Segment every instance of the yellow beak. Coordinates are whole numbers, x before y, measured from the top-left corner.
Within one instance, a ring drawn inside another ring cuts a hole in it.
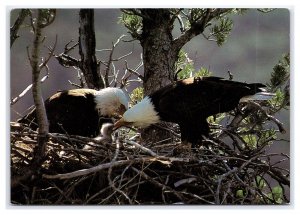
[[[124,121],[124,120],[122,117],[121,119],[117,121],[114,125],[113,130],[115,130],[123,126],[127,126],[133,123],[129,122]]]

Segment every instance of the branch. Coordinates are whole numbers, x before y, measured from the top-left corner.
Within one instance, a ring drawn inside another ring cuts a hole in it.
[[[39,9],[37,13],[37,19],[34,27],[35,31],[34,30],[35,35],[33,45],[31,58],[29,58],[32,68],[32,90],[34,103],[36,107],[36,115],[39,128],[38,132],[37,141],[37,145],[34,149],[34,152],[31,165],[28,168],[23,175],[13,178],[11,187],[14,187],[20,184],[21,182],[38,173],[42,165],[41,165],[45,156],[47,138],[48,130],[49,132],[49,127],[45,108],[44,103],[42,96],[41,85],[39,79],[41,68],[39,65],[40,46],[42,42],[42,30],[43,22],[42,24],[43,16],[43,12]]]
[[[35,28],[35,37],[32,52],[31,58],[32,68],[32,83],[33,81],[32,89],[35,106],[36,106],[37,120],[39,127],[39,134],[45,137],[47,135],[49,128],[46,112],[43,99],[42,97],[41,86],[39,79],[41,68],[39,65],[40,46],[42,41],[41,32],[42,34],[42,19],[43,15],[41,10],[38,10],[38,14],[37,21]]]
[[[194,37],[204,32],[205,29],[209,23],[212,19],[222,15],[230,11],[232,9],[217,9],[211,10],[213,9],[207,9],[205,15],[195,21],[190,23],[191,25],[190,29],[189,29],[182,35],[174,40],[173,46],[173,50],[178,51],[189,41]]]
[[[55,58],[58,60],[59,64],[63,66],[69,68],[67,67],[72,67],[76,66],[74,67],[80,68],[81,66],[81,61],[64,53],[63,53],[59,55],[55,55]]]
[[[31,88],[32,88],[32,84],[31,84],[25,88],[18,96],[12,99],[11,100],[10,105],[13,105],[19,101],[22,97],[26,95],[27,91],[28,93]],[[42,84],[49,76],[49,74],[48,74],[44,76],[40,81]]]
[[[256,108],[256,109],[261,111],[264,116],[265,114],[265,117],[269,120],[273,121],[278,127],[280,132],[282,133],[286,133],[285,129],[284,128],[283,123],[282,123],[277,119],[274,117],[270,115],[257,103],[253,101],[249,101],[249,105],[250,103],[252,107]]]
[[[206,25],[210,18],[211,10],[212,9],[207,9],[206,14],[206,15],[197,21],[190,23],[191,25],[190,29],[187,30],[183,35],[178,38],[175,39],[173,45],[174,50],[178,51],[189,41],[194,37],[202,33],[203,33],[204,30]]]
[[[128,71],[129,72],[135,75],[140,79],[143,81],[144,81],[144,77],[136,71],[140,68],[140,66],[144,65],[143,64],[139,64],[141,65],[139,66],[135,69],[134,70],[129,68],[128,66],[128,62],[126,60],[125,62],[126,68]]]
[[[18,32],[19,29],[24,21],[27,15],[28,17],[29,13],[31,13],[29,9],[22,9],[19,14],[14,24],[10,29],[10,46],[11,48],[13,44],[18,37],[19,37]]]
[[[82,176],[101,171],[105,169],[118,167],[131,164],[140,163],[140,162],[144,163],[157,161],[162,163],[168,165],[173,162],[177,161],[178,162],[189,162],[193,161],[197,162],[197,160],[190,158],[172,157],[158,156],[156,157],[140,157],[129,160],[124,160],[114,161],[107,163],[101,164],[97,166],[87,169],[83,169],[68,173],[53,175],[44,174],[43,177],[49,179],[68,179],[80,176]]]
[[[117,40],[114,44],[113,42],[112,49],[111,47],[110,52],[108,60],[106,66],[105,75],[104,73],[104,78],[105,86],[107,87],[109,86],[109,82],[108,78],[110,70],[112,63],[112,61],[116,61],[113,58],[113,54],[116,47],[118,45],[122,38],[126,36],[127,35],[121,35]]]

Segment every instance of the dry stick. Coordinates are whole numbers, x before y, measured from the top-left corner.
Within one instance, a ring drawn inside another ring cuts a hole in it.
[[[139,178],[139,182],[141,177],[140,174],[138,174],[134,176],[123,185],[120,187],[121,183],[119,186],[119,189],[121,189],[131,182],[138,176],[140,176]],[[110,194],[110,195],[100,202],[100,204],[101,204],[107,200],[107,199],[111,198],[114,194],[116,192]],[[127,166],[126,167],[123,172],[124,172],[127,167],[127,170],[130,166],[131,168],[132,163]],[[149,166],[151,163],[149,163],[145,168]],[[144,163],[141,164],[144,165]],[[134,187],[136,185],[135,183]],[[100,194],[99,192],[98,196]],[[122,179],[122,176],[121,177]]]
[[[39,70],[46,68],[47,72],[47,73],[40,81],[40,83],[43,83],[49,76],[49,69],[47,65],[47,64],[52,56],[53,56],[54,50],[57,44],[57,36],[56,34],[55,42],[53,46],[53,48],[48,48],[50,51],[48,58],[43,62],[39,65]],[[13,99],[12,99],[10,104],[12,105],[14,104],[20,99],[31,89],[33,85],[31,83],[23,92]],[[27,48],[27,52],[28,56],[29,56],[29,51]],[[32,64],[32,59],[29,57],[29,59]]]
[[[19,177],[13,178],[11,185],[13,187],[18,185],[21,181],[26,179],[31,176],[38,171],[41,166],[41,162],[42,162],[45,155],[47,136],[49,129],[49,127],[45,108],[41,90],[41,84],[39,80],[40,73],[41,69],[45,67],[47,69],[46,65],[49,60],[52,56],[54,48],[47,59],[39,65],[40,46],[42,42],[42,37],[43,17],[43,11],[39,8],[37,15],[35,30],[35,36],[33,44],[32,54],[30,58],[29,53],[28,48],[27,50],[28,58],[30,62],[32,69],[32,90],[34,102],[36,109],[37,121],[39,126],[39,130],[37,138],[38,143],[34,151],[33,161],[27,172],[23,175]],[[55,47],[57,39],[56,39],[54,47]]]
[[[190,178],[182,179],[174,183],[174,186],[177,187],[178,187],[184,184],[193,182],[197,180],[194,176],[193,178]]]
[[[109,59],[108,57],[107,66],[105,72],[104,79],[106,87],[110,86],[109,85],[109,81],[108,78],[112,62],[114,61],[113,56],[114,51],[117,45],[118,45],[122,38],[126,36],[127,35],[121,35],[117,40],[116,42],[112,44],[112,48],[110,50]]]
[[[130,204],[133,204],[132,200],[131,200],[125,192],[115,186],[113,181],[111,179],[112,168],[114,167],[110,166],[108,170],[108,174],[107,179],[108,177],[109,184],[113,189],[116,192],[120,193],[127,199]],[[115,162],[119,154],[119,143],[116,143],[116,149],[115,154],[112,160],[112,162]]]
[[[32,88],[32,84],[31,84],[23,90],[19,95],[11,100],[10,105],[14,105],[16,103],[24,96],[25,96],[26,93]],[[40,81],[42,84],[49,76],[48,74],[44,76]]]
[[[113,167],[117,167],[136,163],[143,162],[149,162],[158,161],[164,163],[163,161],[168,162],[167,164],[174,161],[183,162],[188,162],[193,161],[189,158],[185,158],[169,157],[159,156],[157,157],[143,157],[135,158],[131,160],[120,160],[118,161],[101,164],[97,166],[87,169],[83,169],[68,173],[53,175],[44,174],[43,177],[49,179],[67,179],[85,175],[89,174]]]
[[[67,46],[71,43],[75,41],[72,39],[65,45],[64,52],[62,53],[66,54],[72,50],[76,48],[75,47],[79,45],[79,42],[76,42],[73,46],[69,47]]]
[[[238,171],[238,168],[234,167],[234,168],[220,176],[218,180],[218,184],[217,189],[215,194],[215,198],[216,204],[220,204],[220,192],[222,181],[224,178]]]
[[[156,153],[149,149],[133,141],[129,140],[124,140],[125,143],[135,146],[137,148],[138,148],[144,152],[154,157],[157,157],[158,155]]]
[[[152,178],[142,171],[139,170],[133,167],[131,167],[135,172],[139,174],[148,181],[162,189],[163,193],[164,191],[168,191],[175,194],[179,199],[183,201],[183,197],[180,194],[180,193],[174,190],[170,187],[166,185],[160,183]]]
[[[144,77],[136,71],[144,64],[139,64],[137,68],[133,70],[128,67],[128,63],[126,60],[125,63],[126,68],[128,71],[129,72],[135,75],[140,79],[143,81],[144,81]]]
[[[261,111],[267,118],[268,119],[274,122],[278,127],[280,132],[282,133],[286,133],[286,132],[283,126],[283,123],[282,123],[277,119],[274,117],[270,115],[257,103],[253,101],[249,101],[249,103],[257,109]]]
[[[178,193],[184,194],[195,198],[204,202],[214,205],[216,203],[207,200],[195,194],[186,192],[187,191],[178,191]]]
[[[44,174],[43,177],[49,179],[67,179],[85,175],[89,174],[113,167],[117,167],[130,164],[133,163],[137,163],[145,161],[146,162],[152,161],[153,159],[152,157],[149,157],[145,158],[136,158],[132,160],[121,160],[113,162],[105,163],[106,164],[101,164],[97,166],[87,169],[78,170],[73,172],[63,174],[51,175]]]

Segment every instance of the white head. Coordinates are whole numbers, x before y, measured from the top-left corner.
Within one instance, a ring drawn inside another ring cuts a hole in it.
[[[118,121],[115,124],[115,129],[125,125],[131,125],[139,127],[147,127],[160,121],[160,118],[158,114],[155,110],[154,106],[150,98],[147,96],[138,103],[124,113],[123,117]]]
[[[95,101],[97,105],[96,108],[99,109],[102,115],[111,116],[118,114],[116,115],[123,115],[123,114],[128,108],[128,98],[122,90],[118,88],[113,88],[109,87],[100,90],[95,93]]]

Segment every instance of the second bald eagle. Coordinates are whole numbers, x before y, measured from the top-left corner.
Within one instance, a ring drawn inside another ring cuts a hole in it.
[[[182,141],[190,142],[194,146],[202,140],[202,135],[208,136],[209,132],[209,127],[206,120],[209,116],[224,112],[230,111],[237,107],[240,101],[251,100],[266,100],[271,98],[273,94],[268,93],[262,88],[267,87],[260,83],[254,83],[250,84],[226,80],[218,77],[203,77],[201,78],[190,78],[181,80],[162,88],[146,97],[140,102],[125,112],[122,118],[115,123],[115,129],[125,125],[131,125],[139,127],[146,127],[161,121],[173,122],[179,124]]]
[[[122,115],[128,108],[128,99],[124,92],[121,89],[109,87],[98,91],[91,89],[75,89],[58,92],[53,95],[45,101],[45,107],[49,124],[49,132],[60,133],[65,133],[71,135],[78,135],[90,137],[95,137],[99,135],[103,123],[108,122],[112,122],[111,117],[118,115]],[[34,108],[30,113],[17,121],[20,123],[28,124],[34,130],[38,128],[36,117],[36,111]]]

